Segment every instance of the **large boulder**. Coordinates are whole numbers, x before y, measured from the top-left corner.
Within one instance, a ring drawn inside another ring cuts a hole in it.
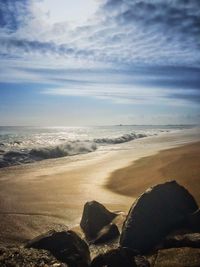
[[[200,209],[197,210],[197,211],[191,214],[189,214],[187,222],[189,227],[192,231],[200,232]]]
[[[199,267],[200,265],[200,249],[194,248],[185,247],[183,248],[175,248],[159,250],[155,258],[155,260],[154,264],[150,265],[153,267]]]
[[[87,202],[84,206],[83,214],[81,220],[80,225],[88,240],[92,240],[96,238],[98,233],[102,228],[110,223],[116,216],[116,214],[111,212],[108,210],[101,204],[95,201],[90,201],[92,202]]]
[[[112,223],[108,225],[107,225],[101,230],[100,231],[97,236],[95,240],[92,240],[91,243],[96,244],[100,244],[112,241],[112,240],[117,238],[120,234],[120,233],[117,226],[115,226],[117,225]]]
[[[64,263],[59,262],[56,258],[47,251],[45,250],[30,249],[19,247],[0,247],[0,266],[3,267],[55,267],[68,267],[68,265]]]
[[[189,192],[175,181],[172,181],[157,185],[149,189],[138,198],[131,208],[122,228],[122,233],[120,239],[120,246],[138,250],[142,253],[148,252],[154,248],[169,232],[178,228],[184,223],[188,214],[195,212],[198,208],[197,203]]]
[[[94,258],[91,264],[91,267],[105,267],[103,266],[110,267],[149,267],[149,263],[148,262],[144,257],[140,256],[136,256],[137,253],[136,253],[132,250],[125,248],[119,248],[108,251],[107,253],[106,253],[98,255],[96,258]]]
[[[90,254],[88,246],[85,241],[80,238],[75,232],[71,231],[66,231],[56,232],[55,229],[44,234],[39,236],[32,240],[27,243],[26,248],[44,249],[49,251],[59,260],[66,263],[71,267],[88,267],[90,263]]]

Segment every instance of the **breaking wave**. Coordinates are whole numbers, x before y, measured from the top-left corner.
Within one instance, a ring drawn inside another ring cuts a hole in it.
[[[128,142],[133,140],[136,139],[146,137],[148,136],[145,134],[141,134],[129,133],[131,134],[126,134],[119,137],[111,138],[104,138],[94,139],[94,142],[100,144],[118,144]]]
[[[96,144],[92,142],[71,141],[66,143],[55,146],[44,147],[40,148],[35,148],[30,150],[16,151],[12,151],[6,152],[0,160],[0,168],[2,167],[6,167],[25,163],[29,163],[46,159],[58,158],[68,156],[72,156],[74,155],[88,153],[96,150],[97,148]]]
[[[62,157],[75,155],[79,154],[88,153],[93,151],[97,149],[97,147],[95,143],[88,142],[84,142],[74,141],[75,142],[70,142],[53,147],[49,147],[45,148],[33,149],[30,151],[30,155],[35,159],[39,160],[53,158],[57,158]]]
[[[118,144],[127,142],[131,141],[135,139],[142,138],[148,136],[147,134],[137,133],[139,134],[133,133],[128,133],[130,134],[125,134],[118,137],[108,138],[100,138],[83,141],[78,140],[65,142],[61,144],[41,147],[42,146],[36,147],[32,147],[26,146],[26,148],[20,148],[21,142],[14,141],[15,143],[9,151],[0,150],[0,168],[16,165],[35,162],[36,161],[40,161],[46,159],[58,158],[63,157],[70,156],[92,152],[96,150],[98,145],[105,145]]]

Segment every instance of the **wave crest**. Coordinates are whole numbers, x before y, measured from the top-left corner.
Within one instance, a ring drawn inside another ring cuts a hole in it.
[[[67,143],[55,146],[44,147],[40,148],[35,148],[28,151],[29,150],[19,151],[10,151],[5,153],[0,161],[0,168],[3,167],[25,163],[29,163],[46,159],[59,158],[59,157],[72,156],[74,155],[88,153],[96,150],[97,148],[96,144],[92,142],[87,142],[74,141],[70,142],[67,142]]]
[[[129,133],[118,137],[108,138],[99,138],[91,140],[79,141],[81,140],[70,141],[54,146],[40,147],[29,149],[20,149],[17,147],[15,147],[15,150],[11,150],[7,152],[0,150],[0,168],[6,167],[19,164],[30,163],[47,159],[57,158],[76,155],[81,154],[93,152],[97,149],[97,144],[101,145],[118,144],[127,142],[131,141],[135,139],[142,138],[147,136],[146,134],[138,133]]]
[[[131,134],[126,134],[119,137],[111,138],[102,138],[94,139],[94,142],[100,144],[118,144],[128,142],[133,140],[136,139],[146,137],[148,136],[144,134],[140,134],[130,133]]]
[[[70,142],[53,147],[48,147],[33,149],[30,151],[30,155],[36,159],[45,159],[62,157],[75,155],[78,154],[88,153],[93,151],[97,149],[97,148],[96,144],[88,142],[84,142],[74,141],[75,142]]]

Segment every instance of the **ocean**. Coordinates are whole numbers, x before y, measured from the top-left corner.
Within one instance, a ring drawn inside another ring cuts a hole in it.
[[[117,145],[137,139],[155,135],[159,135],[167,132],[178,131],[194,127],[195,126],[183,125],[172,126],[168,125],[164,126],[141,125],[143,126],[131,125],[118,125],[114,126],[79,127],[30,127],[0,126],[0,168],[16,165],[30,163],[47,159],[73,156],[75,155],[89,153],[99,149],[112,149]]]

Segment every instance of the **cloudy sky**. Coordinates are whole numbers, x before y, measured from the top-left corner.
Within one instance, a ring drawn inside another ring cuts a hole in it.
[[[31,125],[60,126],[124,124],[188,124],[200,123],[200,0],[46,0],[0,0],[0,125]]]

